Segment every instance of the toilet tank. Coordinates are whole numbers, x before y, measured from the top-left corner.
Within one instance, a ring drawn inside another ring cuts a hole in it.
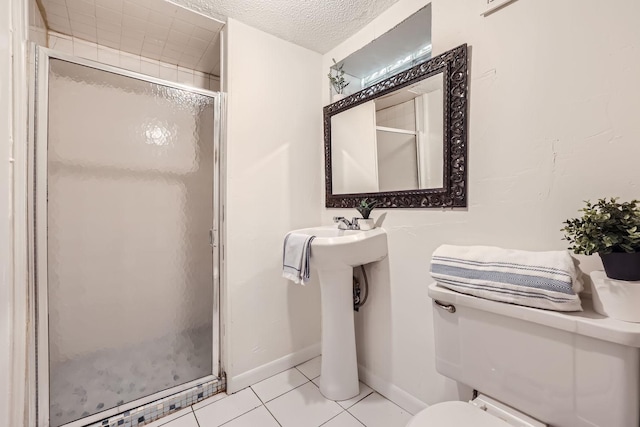
[[[583,299],[584,312],[561,313],[491,301],[450,291],[433,283],[429,288],[429,296],[433,299],[436,363],[438,372],[554,427],[636,427],[640,425],[640,324],[623,322],[601,316],[593,311],[589,300]],[[455,312],[451,309],[440,305],[455,306]]]

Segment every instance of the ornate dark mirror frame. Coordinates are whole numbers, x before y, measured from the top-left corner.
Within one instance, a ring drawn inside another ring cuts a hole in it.
[[[379,202],[378,208],[430,208],[467,207],[467,97],[467,44],[455,48],[336,102],[324,107],[325,182],[326,186],[326,208],[354,208],[362,198],[374,199]],[[443,72],[444,90],[444,149],[443,188],[370,193],[332,194],[331,125],[331,117],[341,112],[432,76]]]

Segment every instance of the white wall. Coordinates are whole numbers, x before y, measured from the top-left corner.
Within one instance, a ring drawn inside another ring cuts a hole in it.
[[[0,5],[0,425],[9,425],[9,416],[11,385],[11,364],[13,280],[12,273],[12,263],[13,263],[11,234],[11,193],[12,169],[9,160],[12,154],[11,145],[12,130],[11,51],[11,2],[3,1]]]
[[[640,28],[637,24],[640,3],[626,0],[598,1],[519,0],[485,18],[479,15],[478,0],[433,0],[433,51],[435,55],[464,43],[470,44],[469,208],[458,210],[389,210],[384,226],[389,234],[389,258],[372,272],[371,299],[356,317],[360,363],[377,375],[429,404],[458,396],[455,385],[435,372],[431,304],[427,294],[429,258],[439,244],[485,244],[532,250],[564,249],[567,245],[561,238],[562,220],[576,216],[583,200],[616,195],[628,200],[638,196],[640,140]],[[426,0],[401,0],[372,23],[323,57],[324,103],[329,102],[326,74],[333,57],[338,61],[380,35],[426,4]],[[584,270],[600,268],[599,259],[582,257]],[[323,221],[328,224],[333,215],[350,216],[343,210],[324,210]]]
[[[318,196],[321,191],[321,176],[318,169],[322,156],[321,63],[321,55],[252,28],[229,18],[227,29],[227,63],[228,117],[227,130],[226,241],[224,250],[226,262],[225,307],[227,313],[224,339],[227,354],[225,364],[231,390],[260,378],[272,368],[262,366],[314,347],[320,342],[320,297],[318,283],[313,281],[304,288],[282,278],[282,244],[285,233],[293,229],[317,225],[320,221],[321,204]]]
[[[421,100],[422,108],[424,112],[422,121],[424,125],[423,134],[418,139],[420,146],[419,152],[422,153],[420,160],[421,164],[420,168],[422,188],[440,188],[443,184],[443,164],[444,148],[440,141],[442,141],[444,133],[444,113],[442,108],[444,95],[442,87],[422,95]]]
[[[331,117],[332,140],[336,142],[332,146],[332,167],[334,179],[332,183],[332,191],[336,194],[341,194],[379,191],[378,168],[376,152],[376,119],[375,104],[370,101]]]
[[[26,56],[25,52],[28,28],[28,4],[19,0],[0,1],[0,426],[22,426],[25,412],[26,368],[26,253],[25,249],[26,233],[24,217],[26,213],[26,191],[19,184],[27,169],[22,167],[26,154],[26,91],[27,87]]]

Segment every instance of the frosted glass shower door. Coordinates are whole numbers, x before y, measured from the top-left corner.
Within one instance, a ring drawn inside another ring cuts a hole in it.
[[[190,91],[51,57],[48,65],[48,117],[46,146],[39,142],[35,150],[46,149],[46,165],[36,164],[36,174],[46,175],[46,206],[36,227],[37,241],[46,235],[46,254],[37,260],[46,264],[46,278],[38,278],[38,291],[45,291],[48,319],[48,388],[50,425],[55,427],[111,409],[112,413],[122,405],[218,373],[217,322],[214,312],[214,258],[210,232],[214,227],[214,143],[216,95],[200,91]]]

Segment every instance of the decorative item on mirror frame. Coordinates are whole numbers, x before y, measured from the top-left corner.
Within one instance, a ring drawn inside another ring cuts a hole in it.
[[[581,209],[582,217],[569,219],[564,222],[566,226],[561,230],[565,233],[564,239],[571,243],[570,250],[577,254],[591,255],[595,253],[599,254],[602,260],[606,275],[611,279],[626,281],[640,281],[640,201],[634,200],[627,202],[619,203],[617,198],[604,198],[593,204],[589,201],[585,201],[586,207]]]
[[[369,218],[372,211],[378,204],[378,202],[372,199],[364,198],[355,209],[362,215],[362,218],[359,218],[357,222],[359,226],[360,230],[370,230],[375,228],[375,222],[373,218]]]
[[[336,67],[335,69],[330,69],[328,76],[330,83],[334,93],[332,96],[332,102],[335,102],[345,97],[344,90],[349,84],[344,77],[345,72],[343,69],[344,63],[337,67],[336,59],[332,58],[333,62]],[[334,76],[333,71],[336,71]]]

